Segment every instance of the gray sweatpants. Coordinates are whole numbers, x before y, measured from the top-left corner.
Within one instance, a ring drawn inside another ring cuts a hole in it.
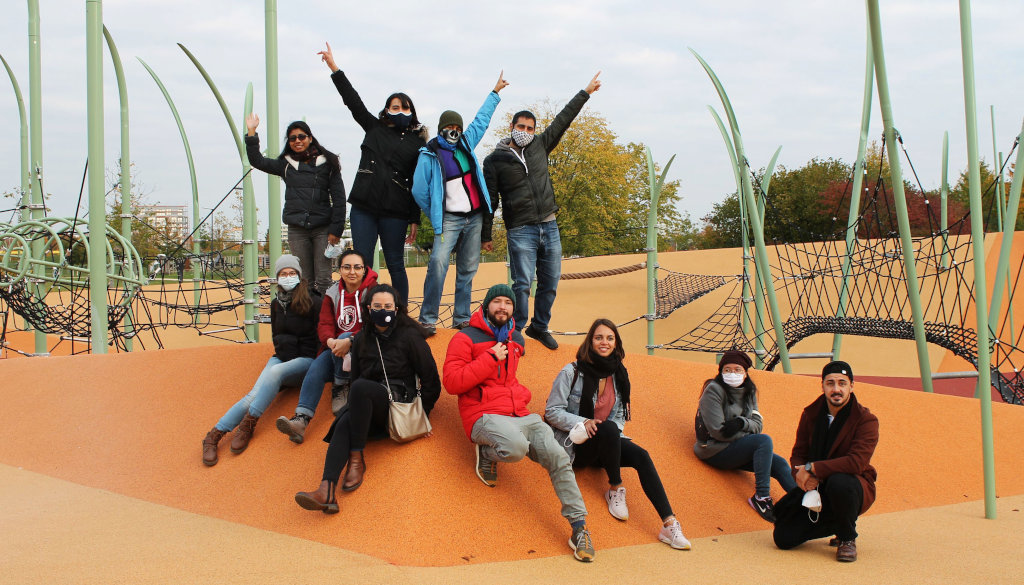
[[[585,520],[587,513],[569,458],[564,448],[555,440],[551,429],[538,414],[531,414],[525,417],[518,417],[490,414],[485,414],[474,424],[471,435],[472,442],[483,445],[483,455],[489,459],[502,462],[516,462],[527,456],[544,467],[548,472],[555,492],[562,505],[561,513],[570,522]]]

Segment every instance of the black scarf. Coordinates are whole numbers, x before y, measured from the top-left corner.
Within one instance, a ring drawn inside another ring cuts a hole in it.
[[[610,376],[614,375],[615,386],[623,404],[625,420],[630,420],[630,384],[627,371],[621,360],[613,354],[607,357],[602,357],[592,350],[588,348],[588,357],[591,361],[578,360],[577,366],[582,376],[583,382],[579,415],[589,419],[594,417],[595,397],[599,382]]]
[[[830,451],[838,435],[851,413],[854,400],[852,394],[849,402],[836,414],[830,426],[828,419],[829,413],[827,399],[824,399],[822,408],[815,422],[810,448],[810,461],[816,461],[828,459]]]
[[[291,149],[290,155],[293,159],[300,163],[304,162],[311,165],[314,160],[321,154],[315,146],[311,144],[309,147],[302,152],[297,152]]]

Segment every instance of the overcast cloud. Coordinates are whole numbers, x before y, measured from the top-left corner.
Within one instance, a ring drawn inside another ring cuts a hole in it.
[[[761,168],[781,145],[780,163],[793,169],[814,157],[839,157],[851,163],[856,154],[864,73],[865,15],[863,2],[798,1],[701,3],[655,0],[641,3],[609,0],[488,2],[294,2],[278,2],[281,122],[305,118],[322,144],[340,155],[347,186],[352,182],[362,138],[315,53],[326,41],[370,109],[376,112],[391,91],[404,90],[414,98],[421,119],[434,130],[439,112],[451,108],[470,119],[503,68],[510,83],[495,118],[546,98],[563,104],[600,69],[604,86],[588,103],[607,119],[621,141],[645,142],[660,163],[677,154],[669,178],[682,181],[683,208],[696,220],[735,188],[728,157],[707,105],[722,111],[713,87],[687,47],[696,49],[718,73],[734,105],[751,164]],[[265,118],[263,3],[256,0],[105,0],[103,18],[117,44],[126,69],[132,129],[131,156],[152,203],[189,204],[191,192],[184,152],[173,118],[159,90],[136,58],[144,59],[162,78],[181,112],[195,158],[202,206],[212,206],[241,176],[238,152],[210,90],[176,43],[187,46],[211,74],[233,111],[239,128],[246,83],[254,83],[255,111]],[[950,131],[950,181],[967,165],[958,10],[952,0],[882,1],[882,24],[895,121],[926,189],[939,185],[943,131]],[[85,1],[41,0],[44,181],[55,214],[73,215],[86,156]],[[1017,0],[975,0],[973,14],[980,150],[985,161],[993,160],[989,105],[995,105],[998,148],[1008,154],[1024,115],[1022,82],[1024,2]],[[7,0],[0,24],[0,52],[11,65],[28,100],[27,3]],[[12,88],[4,77],[0,87],[0,192],[19,186],[18,112]],[[105,57],[106,167],[113,168],[119,154],[117,90],[109,58]],[[266,178],[257,172],[255,183],[262,231],[266,228]],[[875,98],[870,137],[881,137],[881,119]]]

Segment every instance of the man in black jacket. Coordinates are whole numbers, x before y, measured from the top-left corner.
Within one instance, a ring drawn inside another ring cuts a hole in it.
[[[523,332],[552,350],[559,346],[548,330],[561,268],[561,244],[556,218],[557,207],[552,183],[548,171],[548,157],[590,96],[601,87],[600,70],[590,81],[584,90],[579,91],[557,115],[545,131],[535,134],[536,118],[533,113],[525,110],[515,114],[510,125],[511,136],[501,141],[484,161],[484,176],[492,204],[491,208],[496,210],[500,198],[503,219],[506,227],[515,302],[516,334],[527,322],[530,287],[536,270],[537,284],[533,320]],[[492,251],[491,233],[493,216],[484,218],[482,238],[484,250]]]

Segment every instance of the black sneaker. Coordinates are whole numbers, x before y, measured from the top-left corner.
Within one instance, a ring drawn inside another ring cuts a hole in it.
[[[497,462],[491,460],[483,455],[482,451],[483,445],[476,444],[476,473],[482,482],[489,487],[495,487],[497,478]]]
[[[469,326],[471,322],[467,321],[463,321],[453,325],[453,329],[457,330],[461,330]]]
[[[581,562],[592,562],[595,555],[595,551],[590,534],[585,525],[577,528],[573,528],[573,532],[569,541],[569,545],[574,551],[574,557]]]
[[[765,520],[771,523],[775,523],[774,505],[771,497],[759,498],[756,494],[748,498],[748,502],[753,509]]]
[[[558,343],[550,333],[549,331],[540,331],[534,328],[532,324],[524,330],[524,334],[542,343],[547,349],[554,350],[558,348]]]
[[[428,338],[434,336],[436,333],[436,327],[434,324],[430,324],[422,322],[418,322],[423,334],[424,338]]]

